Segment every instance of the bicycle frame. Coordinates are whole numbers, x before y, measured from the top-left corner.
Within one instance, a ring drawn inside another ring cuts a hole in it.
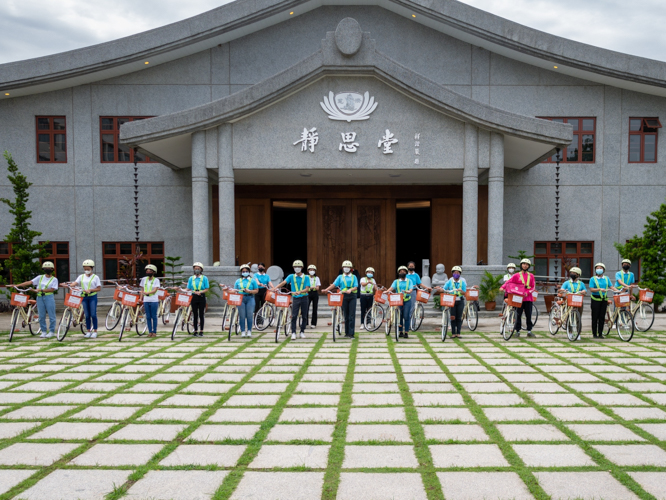
[[[36,301],[28,298],[27,305],[23,306],[13,306],[9,335],[9,342],[13,340],[13,335],[17,329],[18,319],[21,318],[21,325],[18,329],[22,329],[27,326],[33,336],[39,334],[41,331],[41,326],[33,329],[33,324],[39,324]],[[21,289],[14,287],[19,293],[27,293],[32,289]]]

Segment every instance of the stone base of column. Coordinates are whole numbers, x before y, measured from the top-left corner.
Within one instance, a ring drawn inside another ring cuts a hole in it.
[[[212,279],[221,285],[233,286],[235,282],[240,276],[240,274],[237,266],[206,266],[204,273],[208,278],[210,282]],[[208,302],[209,306],[218,306],[223,304],[221,298],[221,292],[218,291],[220,298],[214,296],[208,297]],[[186,279],[193,274],[191,266],[183,266],[182,271]]]

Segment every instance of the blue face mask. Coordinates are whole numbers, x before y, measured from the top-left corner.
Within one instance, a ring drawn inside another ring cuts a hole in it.
[[[367,273],[367,277],[369,278],[373,278],[374,274],[372,273]]]
[[[243,277],[245,277],[249,276],[250,273],[246,271],[245,270],[242,274]]]
[[[602,270],[604,269],[596,269],[596,274],[598,275],[602,275],[604,271]]]

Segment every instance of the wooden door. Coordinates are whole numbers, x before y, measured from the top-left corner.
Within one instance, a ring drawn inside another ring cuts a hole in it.
[[[436,265],[440,263],[445,264],[446,272],[451,277],[451,267],[462,264],[462,199],[450,198],[434,198],[431,204],[431,273],[434,274]]]
[[[352,207],[353,233],[352,231],[353,262],[355,267],[359,272],[361,276],[365,276],[365,268],[370,267],[375,268],[377,279],[381,279],[383,269],[386,256],[386,250],[389,243],[387,238],[386,223],[386,202],[382,200],[353,200]]]
[[[272,257],[271,236],[271,201],[267,199],[240,199],[236,198],[235,207],[236,263],[238,265],[249,262],[270,262]]]

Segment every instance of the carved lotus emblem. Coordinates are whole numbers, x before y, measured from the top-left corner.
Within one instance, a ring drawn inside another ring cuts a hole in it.
[[[323,110],[327,113],[329,118],[333,120],[348,121],[346,122],[365,120],[369,119],[369,115],[374,111],[377,105],[373,97],[369,97],[369,92],[365,92],[363,95],[357,92],[343,92],[335,94],[331,91],[328,96],[324,96],[324,100],[320,104]]]

